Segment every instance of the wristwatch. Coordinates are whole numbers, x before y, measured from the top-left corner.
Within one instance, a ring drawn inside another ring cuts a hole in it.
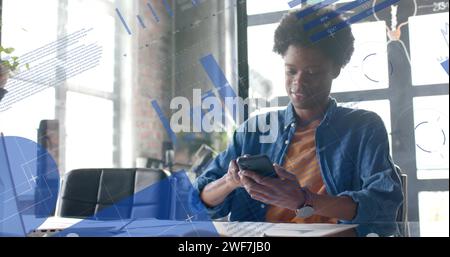
[[[295,211],[297,217],[303,218],[307,218],[313,215],[315,211],[313,207],[311,192],[306,188],[301,187],[300,189],[303,191],[305,200],[303,204],[297,209]]]

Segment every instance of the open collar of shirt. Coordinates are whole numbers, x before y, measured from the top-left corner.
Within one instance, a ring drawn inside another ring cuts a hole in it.
[[[289,128],[292,124],[296,124],[297,120],[297,115],[295,112],[292,102],[289,102],[289,104],[285,111],[284,116],[285,116],[284,123],[284,127],[285,129]],[[328,105],[322,120],[319,126],[323,124],[328,125],[333,116],[334,113],[337,107],[337,102],[334,98],[330,97],[329,96],[329,100]]]

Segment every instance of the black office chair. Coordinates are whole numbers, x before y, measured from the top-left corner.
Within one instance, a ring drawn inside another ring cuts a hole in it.
[[[63,183],[62,192],[60,196],[60,207],[57,216],[64,217],[81,218],[114,219],[145,218],[174,219],[173,203],[175,194],[171,191],[173,187],[169,186],[170,180],[166,179],[171,174],[159,169],[147,169],[135,168],[133,169],[79,169],[68,172],[65,176]],[[107,208],[113,206],[113,208]]]
[[[402,190],[404,198],[402,205],[401,205],[397,214],[397,219],[396,221],[402,224],[401,227],[402,232],[404,236],[408,236],[409,234],[408,219],[408,196],[407,191],[408,193],[407,180],[407,174],[403,173],[401,169],[398,165],[395,165],[395,169],[401,180],[402,186]]]
[[[402,172],[401,168],[399,166],[395,165],[395,167],[396,171],[400,178],[401,179],[403,196],[404,196],[404,200],[398,212],[397,217],[397,222],[407,222],[408,218],[407,219],[408,213],[408,203],[407,198],[408,200],[407,193],[407,176],[406,174]]]

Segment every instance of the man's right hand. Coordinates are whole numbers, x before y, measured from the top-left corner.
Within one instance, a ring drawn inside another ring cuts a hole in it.
[[[229,165],[229,167],[225,177],[226,184],[230,187],[234,189],[242,186],[241,180],[239,174],[238,176],[239,169],[238,164],[237,166],[236,160],[232,160]]]

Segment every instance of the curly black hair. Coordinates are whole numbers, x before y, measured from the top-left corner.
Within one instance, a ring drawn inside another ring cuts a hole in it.
[[[301,47],[312,47],[320,50],[326,56],[332,60],[336,64],[343,68],[349,62],[354,50],[354,37],[349,25],[345,24],[344,28],[337,30],[333,33],[326,33],[333,31],[335,25],[346,22],[342,16],[333,9],[328,7],[315,10],[308,15],[300,17],[299,12],[313,10],[307,8],[315,8],[309,4],[300,9],[292,11],[284,15],[280,23],[275,32],[273,51],[283,56],[286,52],[290,45]],[[313,37],[322,32],[326,32],[325,36],[319,39]],[[316,21],[315,26],[310,26],[310,21]]]

